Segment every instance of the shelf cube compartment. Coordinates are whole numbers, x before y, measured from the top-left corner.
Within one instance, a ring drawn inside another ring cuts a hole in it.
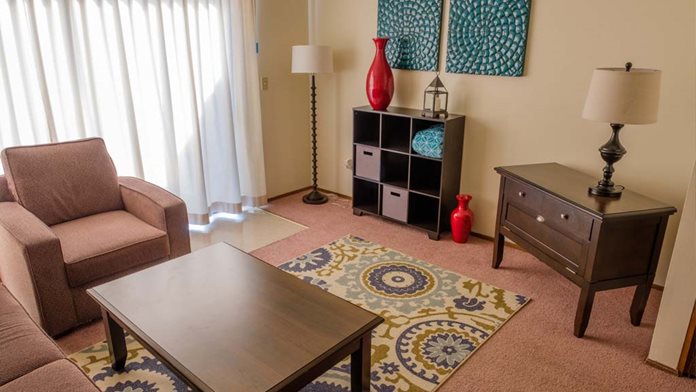
[[[383,183],[401,188],[408,188],[409,161],[409,155],[387,151],[381,151],[381,182]]]
[[[379,214],[379,184],[377,183],[365,180],[354,178],[353,185],[353,207],[365,211],[375,214]]]
[[[421,119],[414,119],[413,122],[413,131],[414,135],[418,131],[430,128],[437,125],[444,126],[444,122],[438,121],[428,120],[420,118]]]
[[[381,130],[382,134],[381,143],[381,148],[408,153],[410,152],[411,138],[411,118],[406,117],[386,115],[386,114],[382,116],[382,126]]]
[[[433,232],[438,231],[439,218],[440,214],[440,204],[439,199],[421,194],[410,192],[408,199],[408,223],[426,230]]]
[[[403,222],[407,222],[408,214],[408,205],[409,193],[406,189],[394,187],[389,185],[382,185],[382,215]]]
[[[443,126],[445,125],[441,122],[434,121],[422,119],[413,119],[412,134],[411,139],[415,138],[416,134],[420,131],[437,126]],[[412,142],[410,152],[413,154],[420,154],[416,151],[412,149]]]
[[[363,112],[359,111],[354,111],[354,119],[353,123],[354,127],[354,142],[356,143],[379,147],[380,133],[380,114],[376,113]]]
[[[410,175],[410,185],[409,189],[437,197],[439,197],[440,193],[442,169],[442,162],[438,160],[413,156],[411,159]]]

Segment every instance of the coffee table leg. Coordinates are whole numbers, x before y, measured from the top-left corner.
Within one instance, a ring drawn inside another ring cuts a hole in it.
[[[126,360],[127,352],[124,329],[119,324],[115,322],[111,316],[106,310],[102,310],[102,315],[105,328],[112,367],[114,370],[119,371],[123,370]]]
[[[361,337],[359,349],[351,354],[351,392],[369,392],[370,388],[371,347],[371,330]]]

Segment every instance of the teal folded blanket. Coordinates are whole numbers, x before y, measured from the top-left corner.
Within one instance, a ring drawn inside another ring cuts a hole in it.
[[[417,132],[413,140],[412,146],[414,151],[423,156],[434,158],[442,158],[443,150],[444,127],[441,125],[437,125]]]

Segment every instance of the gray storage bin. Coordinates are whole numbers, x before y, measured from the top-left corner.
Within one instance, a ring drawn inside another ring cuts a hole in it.
[[[371,179],[378,181],[380,180],[380,148],[363,145],[356,145],[355,162],[355,174],[360,177]]]
[[[387,185],[383,185],[382,200],[382,215],[404,222],[407,222],[408,208],[408,198],[409,194],[407,190],[402,188],[399,188]]]

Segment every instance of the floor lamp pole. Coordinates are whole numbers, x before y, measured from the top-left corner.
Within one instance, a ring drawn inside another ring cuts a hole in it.
[[[327,196],[318,191],[317,182],[317,136],[316,132],[317,128],[316,126],[317,122],[316,117],[316,91],[315,74],[311,73],[311,106],[312,140],[312,191],[303,197],[303,201],[308,204],[322,204],[327,202],[328,200]]]

